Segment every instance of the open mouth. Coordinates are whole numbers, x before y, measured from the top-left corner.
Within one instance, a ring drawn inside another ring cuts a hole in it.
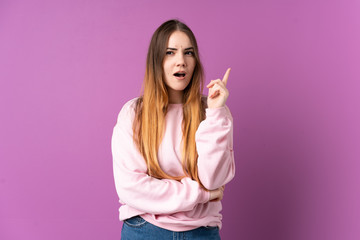
[[[184,72],[178,72],[174,73],[175,78],[176,77],[180,77],[181,78],[185,77],[186,73]]]

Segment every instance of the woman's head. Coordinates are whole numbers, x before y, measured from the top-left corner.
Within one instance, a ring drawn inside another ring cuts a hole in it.
[[[163,23],[154,33],[151,40],[147,56],[146,73],[144,85],[144,95],[147,95],[146,91],[151,91],[167,105],[169,98],[169,94],[185,94],[185,98],[181,102],[186,102],[190,92],[198,92],[202,91],[203,83],[203,71],[199,56],[197,43],[193,32],[183,23],[177,20],[170,20]],[[181,73],[182,74],[185,73],[185,77],[183,79]]]
[[[169,102],[182,103],[183,90],[187,87],[191,80],[196,63],[195,57],[194,48],[191,43],[189,37],[183,32],[177,30],[171,34],[167,45],[166,54],[163,61],[163,79],[167,87],[169,98]]]

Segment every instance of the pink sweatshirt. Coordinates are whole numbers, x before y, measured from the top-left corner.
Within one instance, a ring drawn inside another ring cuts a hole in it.
[[[222,206],[220,201],[209,203],[210,193],[202,189],[197,182],[187,177],[179,181],[167,179],[158,179],[151,177],[147,174],[147,167],[145,161],[133,141],[132,125],[135,114],[134,110],[136,99],[132,99],[125,104],[118,115],[117,123],[113,130],[112,143],[113,167],[116,189],[121,203],[120,212],[120,221],[140,214],[145,220],[157,226],[173,231],[187,231],[203,226],[221,226],[222,215],[220,213]],[[214,109],[206,108],[206,119],[201,122],[196,133],[196,145],[198,153],[198,171],[201,182],[209,190],[216,189],[226,184],[234,177],[235,171],[233,148],[233,119],[227,106]],[[166,126],[164,136],[158,152],[158,157],[161,168],[167,173],[174,176],[184,175],[181,163],[181,144],[182,134],[181,125],[183,117],[182,104],[170,104],[166,117]]]

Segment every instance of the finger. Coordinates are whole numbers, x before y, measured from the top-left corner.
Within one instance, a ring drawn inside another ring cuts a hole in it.
[[[223,80],[222,78],[222,82],[226,85],[228,80],[229,74],[230,74],[231,68],[228,68],[225,74],[224,75]]]
[[[215,82],[211,88],[209,88],[209,92],[212,92],[216,90],[221,89],[225,90],[226,88],[226,87],[223,82],[219,81],[220,82]]]
[[[211,93],[209,93],[209,98],[213,98],[217,93],[218,95],[218,91],[211,91]]]
[[[223,82],[222,81],[221,79],[217,79],[215,80],[211,80],[211,82],[206,86],[209,88],[211,88],[214,84],[219,83],[219,84]]]
[[[218,89],[216,92],[214,92],[211,96],[210,94],[210,98],[215,98],[220,95],[220,93]]]
[[[227,92],[225,90],[221,89],[217,89],[216,91],[215,89],[215,93],[214,91],[210,96],[210,98],[215,98],[219,96],[220,95],[222,95],[226,97],[227,96]]]
[[[214,83],[211,82],[205,87],[210,88],[212,87]]]
[[[211,81],[207,86],[207,88],[211,88],[216,82],[221,82],[221,80],[219,79],[215,79],[217,80],[211,80]]]
[[[220,87],[216,82],[213,87],[209,89],[209,94],[210,98],[213,98],[217,96],[220,92]]]
[[[209,89],[209,94],[210,98],[214,98],[215,97],[214,95],[218,96],[221,92],[224,96],[227,96],[228,95],[228,91],[222,82],[218,82],[220,83],[215,83],[213,87]]]

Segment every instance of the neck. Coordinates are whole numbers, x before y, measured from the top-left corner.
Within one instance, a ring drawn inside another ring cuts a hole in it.
[[[169,97],[169,103],[172,104],[178,104],[183,103],[183,91],[179,91],[171,89],[168,89]]]

